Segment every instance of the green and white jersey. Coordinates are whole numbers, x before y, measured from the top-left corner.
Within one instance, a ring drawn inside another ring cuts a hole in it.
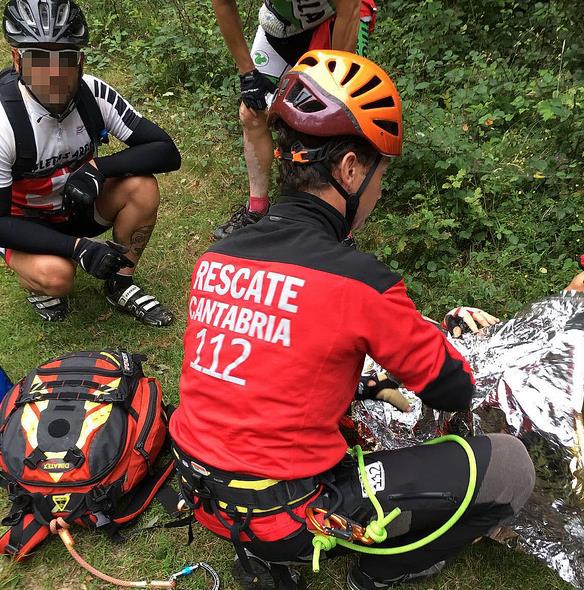
[[[264,0],[259,15],[259,22],[263,29],[270,35],[280,38],[289,37],[314,28],[335,14],[335,8],[329,0]]]

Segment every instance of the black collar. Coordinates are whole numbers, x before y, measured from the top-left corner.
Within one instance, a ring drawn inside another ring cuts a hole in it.
[[[270,208],[268,215],[281,217],[311,224],[322,229],[327,233],[336,238],[339,242],[346,238],[349,233],[350,229],[346,220],[342,214],[331,205],[314,195],[306,192],[287,191],[282,193],[278,202]]]

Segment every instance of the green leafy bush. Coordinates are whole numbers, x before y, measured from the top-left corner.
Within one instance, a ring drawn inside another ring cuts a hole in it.
[[[405,139],[403,156],[392,162],[384,186],[384,198],[360,241],[393,268],[404,273],[412,294],[428,313],[440,314],[446,306],[462,302],[489,307],[501,315],[515,310],[524,302],[561,287],[577,269],[572,258],[584,249],[584,191],[583,187],[584,117],[584,32],[577,2],[522,2],[510,0],[475,0],[471,3],[448,0],[387,0],[380,4],[376,31],[370,45],[370,57],[384,66],[394,79],[403,99]],[[137,98],[184,92],[191,109],[224,133],[240,181],[242,160],[237,117],[238,91],[234,65],[220,34],[210,3],[174,0],[162,4],[155,0],[94,0],[88,4],[94,47],[89,56],[91,65],[98,68],[118,61],[129,75]],[[238,3],[249,42],[256,28],[259,0]]]

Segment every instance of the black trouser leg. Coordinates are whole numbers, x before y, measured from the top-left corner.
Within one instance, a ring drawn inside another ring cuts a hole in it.
[[[496,435],[488,437],[479,437],[468,440],[474,452],[477,464],[477,482],[472,502],[458,523],[444,535],[422,548],[394,556],[375,556],[360,554],[360,569],[377,580],[389,580],[404,574],[420,572],[441,561],[449,561],[476,539],[487,534],[501,522],[510,517],[522,507],[533,489],[534,477],[533,466],[521,442],[509,436]],[[448,442],[437,445],[374,453],[366,457],[366,463],[375,475],[383,466],[384,480],[379,482],[377,496],[386,513],[398,506],[403,512],[388,528],[389,536],[387,541],[374,547],[402,546],[418,540],[433,532],[449,519],[461,503],[466,493],[469,479],[468,457],[457,443]],[[356,520],[366,523],[375,515],[370,501],[364,498],[355,468],[342,467],[339,471],[337,483],[341,488],[344,498],[342,511]]]
[[[519,440],[503,434],[468,439],[476,457],[477,467],[477,482],[472,502],[459,522],[443,536],[422,548],[396,556],[372,556],[358,553],[361,569],[376,580],[389,580],[407,573],[420,572],[441,561],[448,561],[476,539],[488,533],[501,522],[514,514],[524,505],[532,491],[535,477],[533,466],[525,449]],[[374,547],[401,546],[418,540],[436,530],[453,515],[466,493],[469,479],[468,459],[465,451],[456,443],[449,442],[431,446],[420,446],[392,451],[383,451],[367,455],[365,462],[377,491],[376,495],[386,513],[398,506],[402,511],[401,515],[388,527],[389,537],[387,541]],[[356,462],[344,461],[334,470],[335,482],[344,500],[337,512],[366,525],[375,515],[373,506],[362,490]],[[308,561],[312,552],[312,533],[302,530],[286,539],[276,542],[262,542],[258,540],[246,544],[247,548],[260,558],[273,562]]]

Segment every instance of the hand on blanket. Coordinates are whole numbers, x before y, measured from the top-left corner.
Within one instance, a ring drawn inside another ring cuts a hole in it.
[[[441,325],[454,337],[460,337],[465,330],[470,329],[474,334],[482,328],[499,323],[499,319],[484,311],[478,308],[473,307],[462,306],[453,309],[447,313]]]

